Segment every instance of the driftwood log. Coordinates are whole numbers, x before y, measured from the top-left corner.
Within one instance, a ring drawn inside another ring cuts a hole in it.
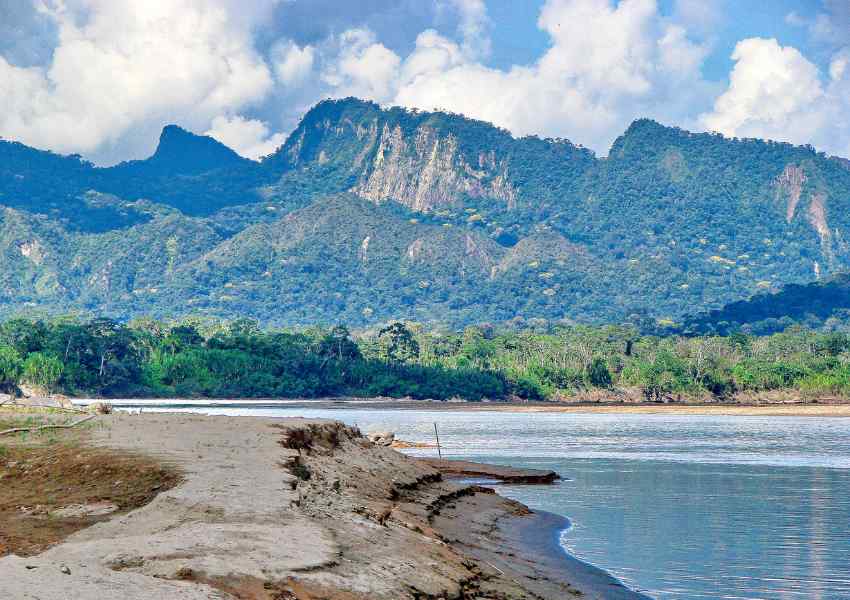
[[[0,431],[0,436],[10,434],[25,432],[36,432],[55,429],[67,429],[75,427],[90,420],[95,418],[96,415],[90,415],[72,423],[63,425],[58,424],[35,427],[30,427],[14,428]]]

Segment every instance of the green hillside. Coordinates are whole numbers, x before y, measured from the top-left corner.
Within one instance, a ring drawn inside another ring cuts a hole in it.
[[[541,319],[592,322],[640,320],[675,321],[790,284],[807,284],[842,272],[850,267],[850,171],[845,160],[817,153],[813,148],[756,140],[730,140],[714,134],[695,134],[642,119],[632,124],[603,159],[565,140],[513,137],[502,129],[458,115],[381,108],[374,103],[350,99],[324,102],[311,109],[280,150],[259,162],[245,160],[214,140],[168,125],[152,158],[107,168],[0,140],[0,314],[81,311],[116,316],[202,314],[221,317],[250,316],[273,325],[345,322],[358,327],[400,318],[459,326],[473,322]]]
[[[800,325],[810,329],[845,330],[850,324],[850,274],[840,274],[822,281],[805,284],[789,284],[774,293],[762,293],[745,300],[730,303],[722,308],[693,315],[685,320],[682,329],[689,334],[719,334],[724,335],[735,332],[742,332],[766,335],[782,331],[793,325]]]

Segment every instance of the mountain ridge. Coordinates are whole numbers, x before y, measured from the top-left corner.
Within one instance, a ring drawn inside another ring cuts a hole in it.
[[[684,319],[696,306],[711,310],[785,284],[803,284],[838,273],[850,267],[850,171],[842,161],[802,146],[689,132],[642,118],[632,123],[603,159],[566,140],[514,136],[500,128],[459,115],[381,107],[365,100],[327,100],[311,108],[280,149],[260,161],[246,160],[212,138],[165,126],[158,149],[150,158],[100,169],[76,156],[64,157],[0,141],[0,205],[16,213],[0,213],[0,252],[9,267],[3,278],[0,312],[7,314],[23,309],[103,311],[126,319],[135,315],[197,312],[218,316],[248,315],[275,324],[345,321],[363,325],[393,318],[435,321],[455,326],[482,320],[542,319],[578,321],[620,321],[642,315],[664,320]]]

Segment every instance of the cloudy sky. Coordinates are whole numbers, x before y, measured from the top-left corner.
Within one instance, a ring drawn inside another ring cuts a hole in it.
[[[645,116],[693,130],[714,130],[730,136],[770,138],[810,144],[830,153],[850,156],[850,0],[370,0],[0,0],[0,136],[63,153],[79,153],[101,165],[146,156],[154,150],[162,125],[172,122],[215,137],[252,159],[272,152],[312,104],[324,98],[354,95],[390,105],[449,110],[496,123],[519,135],[566,137],[603,155],[633,119]]]

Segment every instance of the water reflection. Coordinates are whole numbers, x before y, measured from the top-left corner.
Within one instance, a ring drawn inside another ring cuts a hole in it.
[[[569,461],[548,460],[544,466],[557,469],[573,479],[552,490],[513,487],[502,490],[526,503],[569,515],[575,526],[562,535],[564,545],[581,558],[607,568],[629,584],[659,598],[850,598],[850,542],[847,531],[850,520],[850,471],[815,467],[792,468],[755,465],[728,465],[629,461],[629,469],[621,469],[623,460],[581,459]]]

